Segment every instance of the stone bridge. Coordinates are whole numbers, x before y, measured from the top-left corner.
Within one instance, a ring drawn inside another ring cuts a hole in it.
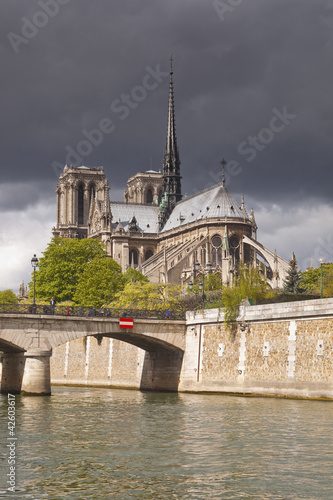
[[[180,320],[134,319],[133,329],[124,329],[119,327],[119,319],[106,317],[53,316],[34,314],[16,314],[0,313],[0,351],[4,351],[1,384],[1,393],[18,393],[47,395],[51,393],[50,374],[50,357],[54,348],[69,341],[88,336],[99,335],[120,340],[129,343],[145,350],[151,358],[150,363],[153,375],[146,389],[157,390],[177,390],[185,346],[186,322]]]

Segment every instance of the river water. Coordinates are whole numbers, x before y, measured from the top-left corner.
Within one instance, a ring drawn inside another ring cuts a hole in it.
[[[83,388],[54,387],[51,397],[15,397],[15,442],[8,435],[8,397],[0,396],[1,439],[0,498],[37,500],[92,499],[153,499],[216,499],[333,500],[333,407],[331,402],[237,397],[214,395],[144,393],[136,391]],[[15,492],[7,491],[9,444],[15,443]]]

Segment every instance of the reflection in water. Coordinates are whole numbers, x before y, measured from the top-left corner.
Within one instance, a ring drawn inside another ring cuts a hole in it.
[[[328,402],[248,398],[207,395],[141,393],[136,391],[78,388],[54,388],[52,397],[16,397],[18,451],[17,498],[34,500],[93,499],[214,499],[331,500],[333,496],[331,480],[332,454],[332,404]],[[6,487],[7,396],[0,397],[1,424],[1,450],[0,491]],[[1,498],[15,498],[15,494],[0,494]]]

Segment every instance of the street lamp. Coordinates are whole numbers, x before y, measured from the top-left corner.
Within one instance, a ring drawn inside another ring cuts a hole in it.
[[[205,302],[204,283],[205,273],[205,269],[203,269],[202,275],[202,279],[199,284],[199,289],[202,295],[202,299],[203,309],[205,308]],[[200,267],[199,261],[198,263],[197,261],[194,265],[195,276],[198,271],[199,271]],[[206,266],[206,270],[209,275],[212,269],[212,265],[209,261]],[[194,283],[190,282],[189,286],[192,291],[193,285],[193,284]]]
[[[31,264],[33,268],[33,286],[34,284],[33,293],[33,311],[34,313],[36,309],[35,296],[35,272],[36,268],[39,264],[39,261],[35,253],[31,260]]]
[[[319,260],[321,271],[321,289],[320,296],[322,299],[323,295],[323,267],[322,267],[324,262],[325,262],[323,258],[319,259]]]

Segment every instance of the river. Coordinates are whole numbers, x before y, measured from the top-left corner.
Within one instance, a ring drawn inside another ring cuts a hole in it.
[[[74,387],[53,387],[52,397],[30,397],[16,396],[12,404],[5,395],[0,396],[1,437],[0,498],[39,500],[135,499],[170,500],[174,499],[319,500],[333,500],[332,472],[333,460],[333,402],[189,394],[144,393],[137,391]],[[15,429],[10,423],[11,437],[8,428],[8,407],[15,418]],[[15,482],[14,491],[8,491],[10,477]],[[8,461],[13,458],[15,470],[10,471]]]

